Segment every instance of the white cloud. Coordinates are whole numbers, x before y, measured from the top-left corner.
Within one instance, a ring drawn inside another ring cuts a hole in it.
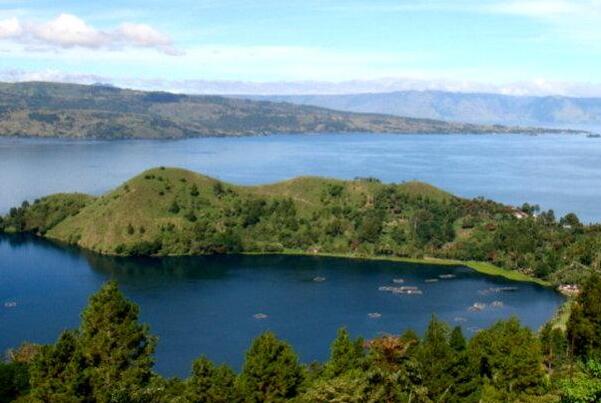
[[[22,32],[22,28],[20,23],[18,19],[13,17],[13,18],[2,20],[0,20],[0,39],[13,38],[19,36]]]
[[[181,53],[173,48],[170,38],[150,26],[144,24],[124,23],[114,32],[113,36],[115,40],[133,44],[142,47],[156,47],[169,54],[176,55]]]
[[[181,54],[173,46],[171,39],[166,35],[149,26],[144,24],[124,23],[115,29],[101,30],[93,27],[77,16],[63,13],[51,20],[44,22],[22,21],[16,17],[0,20],[0,40],[6,40],[22,44],[50,49],[63,48],[72,48],[76,47],[94,49],[104,48],[113,50],[131,47],[152,48],[171,55]]]
[[[111,42],[110,34],[103,32],[92,27],[81,19],[73,15],[67,14],[61,14],[56,18],[45,23],[39,24],[27,23],[25,32],[30,35],[33,39],[45,44],[63,47],[73,47],[77,46],[95,48],[106,46]]]

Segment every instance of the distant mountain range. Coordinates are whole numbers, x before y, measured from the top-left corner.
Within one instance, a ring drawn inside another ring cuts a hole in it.
[[[22,83],[0,83],[0,136],[21,136],[107,139],[146,138],[158,139],[209,136],[234,136],[295,133],[367,132],[372,133],[540,133],[549,131],[541,128],[527,128],[442,121],[437,119],[408,118],[377,113],[357,113],[296,104],[215,96],[186,95],[163,92],[150,92],[130,90],[104,85],[87,85],[34,82]],[[353,103],[334,106],[348,110]],[[383,106],[390,103],[379,100],[376,104]],[[344,98],[329,98],[336,103]],[[293,102],[301,103],[300,97]],[[449,110],[454,107],[449,101]]]
[[[250,99],[318,106],[339,110],[366,113],[379,113],[417,118],[436,119],[482,124],[525,125],[560,127],[588,127],[601,126],[601,98],[576,98],[557,96],[515,96],[481,93],[461,93],[438,91],[399,91],[401,92],[352,94],[346,95],[301,95],[267,96],[242,96]]]

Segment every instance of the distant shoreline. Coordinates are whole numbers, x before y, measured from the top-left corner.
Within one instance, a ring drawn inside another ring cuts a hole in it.
[[[263,137],[275,137],[292,136],[315,137],[328,135],[345,136],[365,135],[376,136],[476,136],[529,136],[533,137],[554,135],[559,136],[596,136],[596,132],[584,130],[572,129],[550,129],[535,133],[526,131],[522,132],[474,132],[433,132],[429,133],[409,132],[370,132],[366,131],[336,132],[280,132],[256,134],[252,133],[248,134],[226,135],[206,135],[182,137],[164,138],[127,137],[119,138],[77,137],[54,135],[46,135],[42,136],[32,135],[4,135],[0,134],[0,140],[26,140],[41,141],[45,140],[71,142],[75,143],[88,142],[123,142],[127,141],[136,142],[146,141],[157,142],[170,142],[191,140],[198,139],[235,139]]]

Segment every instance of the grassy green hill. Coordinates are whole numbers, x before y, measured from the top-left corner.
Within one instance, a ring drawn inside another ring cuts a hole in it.
[[[234,186],[186,170],[157,168],[147,171],[101,197],[96,198],[65,194],[53,195],[34,204],[27,211],[24,230],[43,232],[45,236],[84,247],[102,253],[123,254],[145,242],[152,243],[160,238],[162,247],[154,253],[179,255],[211,252],[204,245],[204,239],[196,239],[196,235],[202,231],[212,236],[227,233],[229,229],[240,227],[244,250],[267,250],[276,251],[299,246],[284,242],[278,236],[297,229],[304,223],[308,228],[315,217],[324,214],[324,206],[354,209],[359,212],[362,206],[372,203],[376,192],[385,186],[379,183],[367,181],[349,181],[312,177],[302,177],[275,184],[253,187]],[[407,183],[394,187],[403,194],[416,197],[427,196],[437,200],[450,200],[453,196],[425,184]],[[75,207],[56,219],[58,206],[71,206]],[[316,247],[316,243],[309,241],[305,247]],[[49,222],[40,222],[46,217]],[[51,210],[53,214],[43,214]]]
[[[301,177],[273,184],[249,187],[232,185],[186,170],[170,168],[155,168],[147,171],[100,197],[77,194],[56,194],[16,208],[0,220],[0,229],[9,232],[30,232],[105,254],[122,255],[184,255],[234,253],[313,253],[363,257],[426,258],[487,262],[558,283],[578,283],[591,271],[601,269],[601,227],[597,225],[583,226],[573,214],[557,221],[550,211],[519,218],[515,208],[482,199],[462,199],[423,183],[384,184],[371,177],[347,181],[314,177]]]
[[[311,106],[228,98],[216,96],[195,96],[158,92],[137,91],[105,86],[30,82],[26,83],[0,83],[0,136],[18,136],[108,139],[142,138],[157,139],[172,139],[199,136],[234,136],[291,133],[365,132],[380,133],[488,133],[543,132],[548,130],[532,128],[522,128],[445,122],[439,120],[407,118],[387,115],[344,112]]]

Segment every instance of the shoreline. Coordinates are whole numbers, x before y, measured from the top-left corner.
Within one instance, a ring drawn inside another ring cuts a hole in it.
[[[572,306],[575,300],[575,297],[566,297],[565,301],[558,307],[553,317],[549,319],[548,323],[555,329],[559,329],[565,332],[567,325],[569,319],[571,314]]]
[[[325,253],[312,253],[290,250],[281,252],[244,252],[239,255],[254,255],[258,256],[265,255],[311,256],[318,257],[328,257],[346,259],[372,261],[384,261],[404,263],[445,266],[464,266],[483,274],[502,277],[509,280],[534,283],[544,287],[553,288],[552,284],[544,280],[533,277],[517,271],[504,269],[487,262],[469,261],[464,261],[449,259],[429,257],[421,258],[408,258],[389,256],[366,256],[347,254]]]
[[[547,288],[555,288],[552,284],[547,281],[527,275],[517,271],[505,269],[494,265],[492,263],[475,261],[465,261],[433,257],[415,258],[391,256],[373,256],[337,253],[326,253],[322,252],[314,253],[306,252],[298,250],[285,250],[277,252],[254,252],[250,251],[238,253],[238,255],[257,256],[277,255],[300,256],[326,257],[370,261],[383,261],[403,263],[424,264],[443,266],[464,266],[483,274],[502,277],[509,280],[524,282],[534,283]],[[62,247],[66,246],[75,247],[81,250],[97,254],[103,256],[108,256],[122,258],[135,257],[103,253],[74,244],[57,239],[33,233],[28,233],[33,237],[51,242],[59,245]],[[138,256],[141,257],[156,258],[169,257],[191,257],[197,255],[187,255],[160,255]],[[0,231],[0,234],[15,235],[20,233],[5,232]]]
[[[196,139],[215,139],[230,138],[234,139],[258,137],[299,136],[340,135],[346,136],[353,135],[428,136],[447,136],[451,135],[466,136],[491,136],[507,135],[514,136],[518,135],[535,136],[555,135],[564,136],[585,136],[599,134],[590,130],[529,127],[516,127],[514,131],[511,126],[511,130],[485,131],[480,132],[474,131],[429,131],[425,132],[415,131],[328,131],[321,132],[311,131],[272,132],[254,133],[222,134],[218,133],[176,137],[130,137],[116,138],[86,137],[55,135],[33,135],[29,134],[9,135],[0,134],[0,139],[13,140],[37,140],[62,141],[75,143],[86,142],[118,142],[154,141],[158,142],[181,141]]]

